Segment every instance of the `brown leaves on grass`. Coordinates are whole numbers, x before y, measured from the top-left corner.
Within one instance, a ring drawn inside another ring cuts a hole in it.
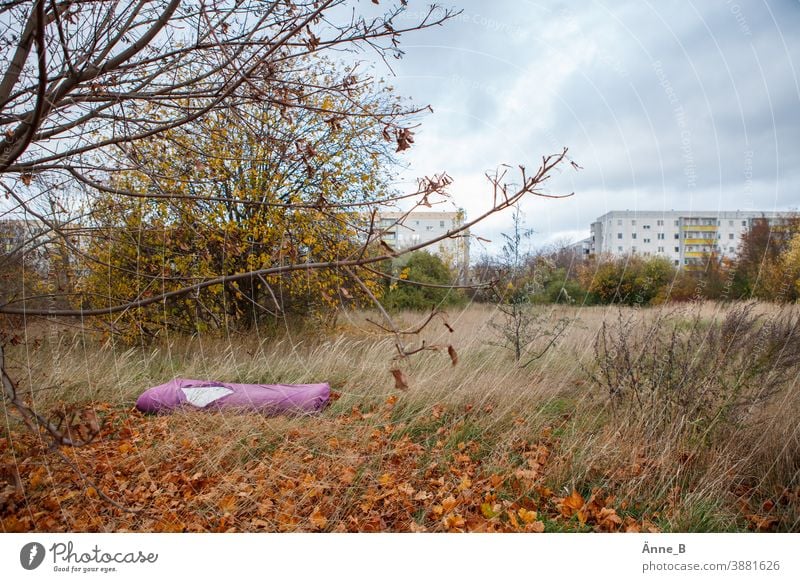
[[[606,490],[569,490],[559,495],[547,484],[548,472],[558,460],[558,440],[548,426],[532,441],[517,437],[504,443],[503,452],[487,454],[485,436],[469,438],[471,417],[491,414],[481,406],[456,408],[434,403],[410,426],[396,419],[402,396],[389,395],[383,403],[307,419],[268,419],[244,414],[231,420],[202,413],[148,418],[131,411],[111,410],[97,440],[87,447],[62,450],[85,476],[96,482],[98,489],[86,486],[80,476],[25,434],[0,440],[0,531],[313,531],[544,532],[548,531],[651,532],[659,530],[652,522],[631,512],[627,503]],[[753,530],[768,531],[777,528],[776,508],[797,502],[794,493],[777,492],[774,497],[754,505],[747,518]],[[138,511],[129,514],[103,501],[101,492],[120,504]],[[210,430],[208,422],[221,420]],[[250,434],[241,430],[252,425]]]

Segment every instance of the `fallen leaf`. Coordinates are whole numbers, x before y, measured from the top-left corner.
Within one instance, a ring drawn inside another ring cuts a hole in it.
[[[316,506],[313,511],[309,518],[312,525],[317,529],[323,529],[327,525],[328,521],[324,514],[321,511],[319,506]]]
[[[442,501],[441,505],[445,512],[449,512],[453,510],[457,504],[457,500],[451,495]]]
[[[500,504],[493,504],[486,502],[482,503],[480,507],[482,515],[487,519],[491,519],[497,516],[500,512],[501,508]]]
[[[570,496],[564,498],[560,504],[560,511],[564,517],[570,517],[580,510],[585,504],[583,497],[576,491],[573,491]]]
[[[520,517],[524,523],[528,524],[532,523],[537,520],[537,512],[528,510],[524,508],[520,508],[517,512]]]
[[[455,515],[449,515],[444,517],[443,520],[445,526],[448,530],[459,529],[464,527],[466,522],[462,516],[457,514]]]
[[[341,472],[339,476],[339,481],[344,484],[349,485],[353,483],[355,479],[357,473],[355,469],[351,467],[345,467]]]
[[[545,530],[545,524],[541,521],[535,521],[526,525],[525,530],[534,533],[543,533]]]

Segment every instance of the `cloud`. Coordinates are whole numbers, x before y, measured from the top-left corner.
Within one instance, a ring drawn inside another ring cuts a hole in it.
[[[571,154],[585,169],[579,173],[563,171],[552,179],[553,191],[577,193],[570,201],[547,202],[544,211],[531,212],[532,227],[553,234],[586,231],[592,219],[610,209],[693,208],[788,208],[800,205],[800,85],[798,81],[800,46],[800,3],[676,2],[653,3],[597,1],[582,7],[510,1],[488,3],[465,0],[463,14],[440,30],[418,32],[404,37],[405,58],[397,63],[395,84],[401,92],[433,106],[435,114],[426,118],[415,147],[409,154],[409,177],[447,169],[455,178],[455,202],[474,216],[488,203],[481,177],[486,170],[501,163],[533,165],[543,155],[569,145]],[[511,215],[496,218],[486,225],[487,234],[510,228]]]

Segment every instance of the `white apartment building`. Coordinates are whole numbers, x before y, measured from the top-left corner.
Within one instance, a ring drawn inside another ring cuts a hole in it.
[[[626,211],[609,211],[591,224],[591,237],[572,245],[575,249],[587,254],[619,256],[631,254],[668,257],[677,267],[692,266],[702,264],[704,258],[713,253],[720,257],[732,258],[736,255],[743,236],[751,227],[754,221],[767,220],[771,223],[798,216],[799,214],[790,212],[737,211]]]
[[[393,248],[400,250],[426,242],[447,234],[462,226],[465,220],[465,212],[460,210],[456,212],[381,212],[378,216],[378,227],[382,232],[382,239]],[[469,269],[469,231],[464,231],[453,237],[445,238],[424,249],[439,256],[459,273],[459,279],[464,279]]]

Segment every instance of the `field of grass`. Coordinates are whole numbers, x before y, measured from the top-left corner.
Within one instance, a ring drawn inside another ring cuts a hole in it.
[[[0,434],[0,530],[14,531],[800,531],[800,390],[796,368],[790,368],[763,398],[713,400],[724,403],[710,421],[674,396],[651,391],[647,400],[611,398],[609,387],[598,380],[598,354],[593,345],[599,331],[624,319],[640,330],[668,313],[671,322],[711,322],[731,307],[708,304],[697,307],[640,309],[541,307],[546,320],[569,319],[566,331],[544,356],[525,368],[517,367],[510,352],[495,344],[496,333],[488,322],[499,315],[491,307],[473,306],[447,314],[453,333],[435,321],[421,334],[432,344],[453,345],[460,361],[453,367],[446,352],[424,351],[401,363],[409,379],[409,390],[397,391],[389,369],[395,366],[393,340],[367,323],[365,312],[341,317],[337,329],[322,336],[287,329],[279,340],[262,330],[216,338],[163,338],[160,344],[135,347],[111,345],[73,328],[36,328],[38,339],[8,352],[8,367],[38,411],[44,412],[65,403],[92,407],[103,421],[101,435],[87,447],[47,450],[48,441],[30,433],[8,413]],[[254,414],[181,412],[172,416],[144,417],[132,407],[140,391],[177,376],[252,383],[330,382],[337,398],[318,416],[268,418]],[[713,361],[723,371],[726,356],[708,353],[702,342],[677,346],[689,361]],[[790,309],[759,305],[762,320],[790,315]],[[406,312],[398,319],[410,326],[425,316]],[[800,336],[792,335],[784,350],[800,352]],[[648,353],[647,339],[635,346],[633,358]],[[679,394],[692,396],[692,377]],[[708,397],[707,378],[697,390]]]

